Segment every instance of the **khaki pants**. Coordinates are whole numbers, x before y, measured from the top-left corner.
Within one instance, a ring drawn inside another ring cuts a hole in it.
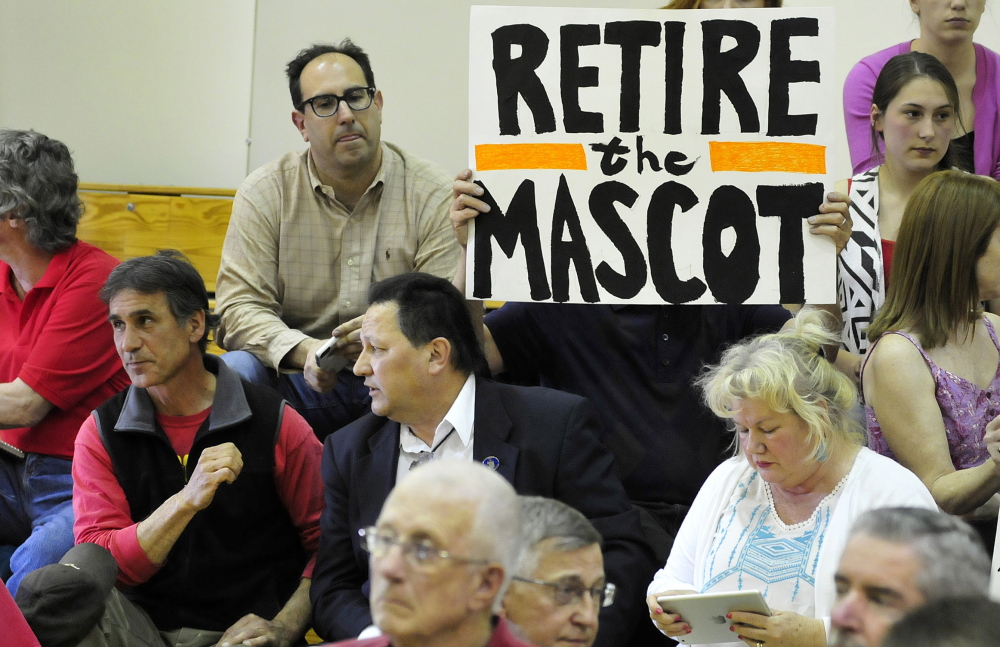
[[[162,632],[157,629],[146,612],[131,602],[116,589],[113,589],[107,599],[104,612],[97,624],[78,646],[83,647],[214,647],[223,636],[223,632],[183,628],[175,631]]]

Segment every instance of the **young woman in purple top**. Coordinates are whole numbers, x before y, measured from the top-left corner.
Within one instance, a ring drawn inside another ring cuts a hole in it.
[[[871,345],[861,376],[869,433],[869,447],[900,462],[919,476],[944,511],[964,517],[982,530],[996,531],[1000,484],[1000,442],[986,442],[986,430],[1000,427],[1000,341],[997,337],[1000,317],[982,311],[980,302],[1000,296],[1000,185],[992,180],[954,170],[935,172],[920,183],[907,204],[899,230],[894,261],[894,278],[885,302],[868,331]]]
[[[963,139],[969,153],[957,166],[1000,180],[1000,54],[972,41],[985,8],[986,0],[909,0],[912,9],[919,19],[921,33],[917,39],[899,44],[866,57],[856,64],[845,80],[843,100],[850,155],[855,174],[868,170],[879,163],[869,137],[869,122],[872,93],[876,79],[884,64],[893,56],[912,51],[925,52],[938,58],[950,71],[958,87],[962,106],[960,117],[965,127],[955,134]]]

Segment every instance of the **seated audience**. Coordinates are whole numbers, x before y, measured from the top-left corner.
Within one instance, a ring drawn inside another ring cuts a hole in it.
[[[601,535],[580,512],[561,502],[544,497],[522,496],[520,500],[522,516],[522,548],[510,586],[503,600],[503,614],[534,647],[556,647],[567,644],[590,647],[595,640],[598,628],[598,615],[601,608],[614,603],[615,585],[606,581],[601,550]]]
[[[913,473],[861,446],[864,436],[852,413],[857,396],[853,382],[823,359],[819,349],[836,337],[822,326],[824,313],[804,308],[794,320],[794,329],[759,337],[726,350],[721,361],[700,379],[707,403],[718,416],[732,420],[739,454],[719,466],[704,484],[681,528],[669,558],[647,589],[649,613],[662,632],[679,638],[692,630],[683,617],[663,611],[655,599],[662,595],[760,589],[774,616],[733,611],[734,645],[761,643],[774,647],[826,645],[826,624],[834,600],[833,573],[853,520],[866,509],[895,505],[934,506],[931,496]],[[781,569],[776,569],[770,555],[781,554]]]
[[[1000,603],[983,597],[958,597],[936,601],[911,610],[891,628],[881,647],[995,647],[1000,644]]]
[[[914,508],[884,508],[863,513],[855,522],[836,571],[835,580],[837,600],[832,613],[833,647],[880,647],[889,628],[907,612],[926,604],[936,605],[945,599],[957,596],[985,596],[989,581],[990,562],[975,531],[961,520],[940,512]]]
[[[76,541],[95,543],[110,550],[120,568],[117,586],[105,606],[98,633],[113,642],[196,646],[249,641],[263,645],[290,645],[304,635],[310,616],[308,593],[322,501],[320,474],[321,446],[304,420],[271,389],[242,382],[234,371],[205,350],[215,316],[209,314],[207,293],[199,273],[176,251],[124,261],[110,276],[100,295],[109,306],[109,321],[121,359],[134,385],[98,407],[79,432],[73,468]]]
[[[76,227],[83,209],[77,194],[77,179],[69,149],[62,143],[32,131],[0,130],[0,431],[0,440],[24,452],[22,459],[0,448],[0,544],[20,545],[11,555],[8,589],[13,594],[25,574],[56,561],[73,546],[73,524],[71,462],[76,434],[91,410],[129,384],[128,379],[114,351],[111,332],[106,323],[107,310],[97,295],[117,260],[97,248],[76,239]]]
[[[854,66],[846,77],[843,93],[844,113],[853,172],[859,174],[880,164],[879,148],[873,145],[869,135],[873,89],[880,72],[888,60],[897,55],[912,52],[922,52],[933,56],[945,65],[955,80],[958,89],[961,108],[958,121],[959,127],[954,134],[961,153],[955,163],[959,168],[1000,179],[1000,54],[972,41],[973,35],[980,23],[986,4],[985,0],[908,0],[919,22],[920,34],[917,39],[898,44],[864,58]]]
[[[360,349],[356,336],[369,283],[415,269],[451,279],[459,253],[448,226],[450,178],[443,170],[380,139],[383,94],[377,89],[368,55],[348,39],[337,45],[315,44],[301,51],[286,67],[293,109],[291,119],[309,148],[289,153],[251,173],[237,192],[223,250],[217,285],[217,311],[222,315],[218,343],[230,352],[222,358],[245,379],[277,388],[312,426],[320,439],[369,411],[368,391],[349,368]],[[331,357],[320,367],[314,354],[332,335],[339,340]]]
[[[512,635],[506,621],[492,614],[509,581],[520,547],[520,508],[513,488],[502,478],[480,465],[448,458],[421,466],[392,489],[375,521],[357,533],[369,558],[371,574],[371,614],[383,636],[337,643],[342,647],[449,647],[455,645],[495,647],[530,647]]]
[[[547,389],[502,385],[483,378],[488,369],[463,297],[449,281],[418,272],[393,277],[371,285],[368,308],[361,330],[363,350],[353,370],[364,378],[372,396],[372,413],[327,438],[323,458],[325,504],[312,596],[316,633],[329,640],[355,636],[370,624],[368,570],[357,531],[373,523],[390,489],[417,464],[446,456],[484,463],[512,483],[519,493],[554,497],[580,510],[603,535],[607,579],[620,584],[616,604],[603,609],[597,645],[627,645],[643,611],[640,577],[655,570],[652,553],[642,536],[639,518],[612,468],[613,457],[598,441],[590,403],[577,396]]]
[[[954,170],[937,172],[922,181],[911,197],[902,218],[894,259],[895,277],[885,302],[868,331],[872,344],[861,376],[871,448],[909,468],[927,485],[942,511],[965,516],[983,534],[985,545],[992,551],[1000,495],[1000,456],[990,457],[984,435],[988,425],[1000,412],[1000,344],[996,330],[1000,317],[982,312],[980,301],[1000,297],[1000,183]]]
[[[839,257],[838,290],[844,327],[842,341],[845,349],[857,354],[864,354],[869,346],[866,332],[877,311],[884,303],[897,233],[907,201],[920,181],[934,171],[954,167],[954,150],[949,145],[958,123],[959,93],[951,74],[938,60],[927,54],[911,52],[893,57],[884,66],[875,84],[871,107],[870,129],[872,142],[884,142],[884,154],[880,153],[881,165],[857,175],[845,186],[837,189],[850,194],[853,229],[850,240]]]

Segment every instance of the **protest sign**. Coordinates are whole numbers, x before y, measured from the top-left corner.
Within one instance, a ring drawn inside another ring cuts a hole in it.
[[[627,303],[835,303],[835,246],[827,236],[810,236],[805,218],[816,213],[832,184],[832,143],[840,103],[833,72],[833,11],[829,9],[788,9],[684,11],[473,6],[470,29],[470,164],[492,210],[476,219],[470,241],[467,292],[473,298],[524,301]]]

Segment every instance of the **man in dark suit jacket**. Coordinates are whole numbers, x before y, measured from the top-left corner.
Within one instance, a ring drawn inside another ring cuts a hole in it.
[[[372,413],[328,437],[324,447],[323,472],[326,508],[321,518],[321,539],[311,592],[315,627],[320,636],[331,640],[353,637],[370,625],[368,561],[357,530],[372,525],[396,480],[429,459],[451,457],[479,461],[505,477],[519,493],[552,497],[579,509],[603,535],[607,578],[619,587],[614,605],[602,609],[596,646],[633,646],[632,633],[648,623],[643,594],[656,565],[641,531],[639,517],[612,468],[613,456],[597,441],[596,422],[589,402],[577,396],[547,389],[501,385],[479,376],[489,372],[461,293],[445,280],[416,273],[397,276],[370,286],[368,309],[361,330],[362,351],[354,371],[363,376],[372,396]]]

